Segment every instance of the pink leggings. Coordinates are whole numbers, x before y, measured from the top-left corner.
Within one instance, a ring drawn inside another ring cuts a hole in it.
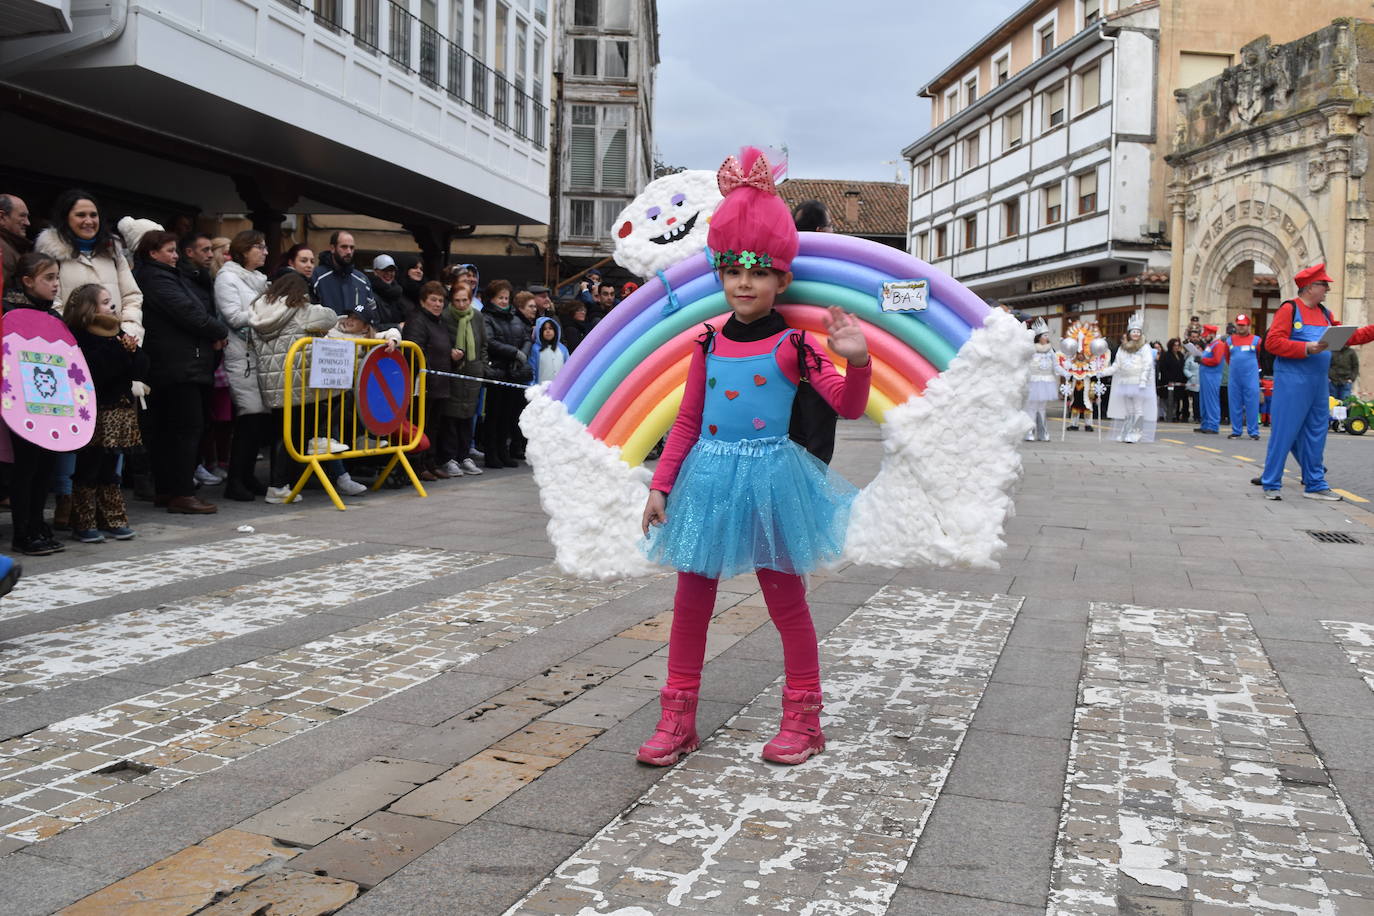
[[[781,637],[787,687],[797,690],[820,692],[821,687],[816,633],[805,597],[805,584],[801,576],[760,568],[756,573],[772,620]],[[667,688],[694,691],[699,689],[709,626],[717,594],[718,580],[680,571],[676,590],[669,648]]]

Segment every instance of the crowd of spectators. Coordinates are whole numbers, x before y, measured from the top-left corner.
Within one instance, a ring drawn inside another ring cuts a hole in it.
[[[551,379],[594,326],[625,295],[594,270],[574,280],[557,303],[544,285],[518,289],[505,279],[482,280],[472,264],[451,265],[430,276],[420,258],[377,254],[366,271],[356,263],[356,240],[347,230],[334,232],[323,252],[301,243],[274,255],[262,233],[247,229],[230,238],[212,238],[183,219],[169,231],[151,220],[124,217],[115,226],[90,192],[73,188],[58,197],[46,228],[34,235],[27,203],[14,194],[0,194],[0,242],[5,310],[31,307],[57,316],[70,327],[92,371],[98,400],[97,435],[79,452],[53,452],[16,440],[7,483],[15,552],[38,556],[65,549],[56,532],[70,530],[75,541],[93,544],[135,536],[125,512],[123,490],[176,514],[216,513],[215,499],[285,503],[302,469],[288,458],[282,438],[287,352],[304,335],[383,340],[388,348],[409,340],[423,350],[427,364],[425,450],[410,457],[426,482],[480,475],[485,469],[520,467],[526,443],[517,426],[526,385]],[[324,462],[338,493],[358,497],[369,489],[352,475],[373,470],[361,459]],[[351,448],[328,434],[301,444],[308,452],[324,456]],[[54,494],[51,520],[44,510]]]

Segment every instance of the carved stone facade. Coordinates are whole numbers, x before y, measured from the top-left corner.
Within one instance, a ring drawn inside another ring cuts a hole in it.
[[[1374,87],[1374,23],[1340,18],[1324,29],[1277,47],[1264,37],[1242,47],[1237,63],[1217,77],[1176,93],[1178,122],[1168,195],[1173,219],[1173,281],[1170,300],[1170,328],[1176,330],[1183,314],[1198,314],[1211,323],[1225,324],[1239,298],[1236,287],[1256,273],[1276,273],[1282,301],[1296,294],[1291,277],[1305,266],[1324,261],[1336,283],[1326,303],[1345,324],[1370,323],[1365,284],[1374,254],[1367,232],[1367,121],[1374,110],[1369,93]],[[1374,391],[1374,357],[1365,361],[1362,390]]]

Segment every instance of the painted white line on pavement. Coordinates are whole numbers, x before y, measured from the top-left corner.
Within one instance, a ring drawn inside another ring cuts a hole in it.
[[[798,767],[779,767],[760,760],[761,745],[777,731],[781,683],[775,683],[601,831],[507,914],[661,913],[670,910],[698,913],[884,914],[956,755],[1020,606],[1021,598],[955,595],[886,586],[821,642],[827,750]]]
[[[1351,622],[1323,620],[1321,624],[1332,634],[1371,690],[1374,690],[1374,625]]]
[[[317,538],[299,538],[286,534],[259,534],[205,543],[24,577],[11,594],[0,600],[0,620],[154,588],[201,577],[347,546],[350,542]]]
[[[1160,897],[1174,898],[1181,913],[1199,908],[1241,914],[1332,914],[1358,908],[1357,900],[1374,892],[1374,863],[1246,616],[1191,610],[1162,610],[1093,603],[1047,911],[1054,916],[1093,916],[1154,910]]]
[[[310,613],[373,597],[494,561],[495,556],[411,548],[387,554],[366,556],[152,608],[132,611],[11,639],[0,647],[0,704],[46,690],[161,659],[195,648],[278,625]]]
[[[413,687],[491,650],[645,586],[652,578],[614,583],[588,583],[565,578],[544,567],[364,623],[331,636],[150,692],[0,744],[0,836],[38,842],[310,729]]]

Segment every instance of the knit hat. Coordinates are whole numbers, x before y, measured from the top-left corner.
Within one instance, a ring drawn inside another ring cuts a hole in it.
[[[785,172],[785,163],[774,167],[759,148],[745,147],[738,158],[730,155],[717,172],[718,185],[724,199],[712,215],[707,241],[714,267],[739,266],[748,269],[757,266],[788,272],[800,246],[790,209],[776,191],[775,180]]]
[[[164,227],[160,224],[148,219],[136,218],[125,216],[118,221],[116,226],[128,250],[135,251],[143,235],[150,231],[164,231]]]

